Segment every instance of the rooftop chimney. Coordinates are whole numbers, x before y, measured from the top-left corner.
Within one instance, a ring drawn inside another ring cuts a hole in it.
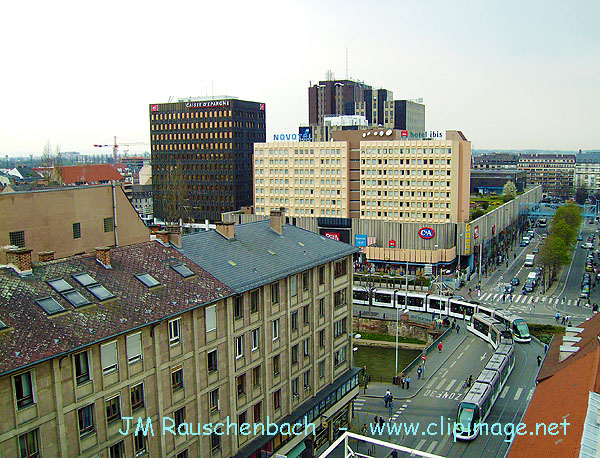
[[[169,232],[165,230],[161,230],[154,233],[155,236],[156,234],[156,238],[161,241],[165,245],[169,243]]]
[[[282,235],[282,230],[284,222],[285,214],[285,207],[280,207],[280,210],[270,210],[270,225],[271,229],[278,233],[280,235]]]
[[[33,250],[25,248],[9,248],[6,253],[6,260],[7,264],[11,264],[16,267],[19,273],[27,273],[32,271],[32,258],[31,254]]]
[[[111,263],[110,247],[96,247],[95,251],[96,255],[96,260],[106,268],[108,269],[112,268]]]
[[[54,260],[55,251],[43,251],[38,253],[38,258],[40,263],[49,262]]]
[[[216,223],[216,230],[217,232],[228,240],[232,240],[235,239],[235,223],[233,222],[225,222],[221,221]]]

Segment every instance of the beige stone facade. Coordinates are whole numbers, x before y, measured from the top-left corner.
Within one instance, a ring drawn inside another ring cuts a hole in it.
[[[4,193],[0,195],[0,246],[13,245],[33,249],[33,262],[39,261],[39,252],[54,251],[54,258],[61,258],[84,252],[92,252],[96,246],[128,245],[149,240],[150,233],[124,194],[120,186],[114,186],[114,199],[112,185],[66,188],[26,192]],[[0,264],[6,263],[5,255],[0,249]]]
[[[469,217],[471,143],[459,131],[446,131],[446,140],[404,140],[400,130],[342,131],[333,134],[336,141],[319,143],[301,142],[290,143],[276,142],[255,144],[255,161],[254,166],[255,188],[254,202],[256,215],[268,215],[271,208],[285,205],[290,216],[359,218],[403,222],[450,223],[467,222]]]
[[[233,422],[246,423],[277,422],[308,402],[351,368],[352,353],[351,336],[352,261],[350,256],[329,262],[247,292],[124,333],[85,348],[80,348],[0,377],[0,405],[4,414],[0,427],[0,456],[18,456],[20,446],[33,456],[54,457],[98,457],[109,458],[141,456],[189,458],[194,457],[231,457],[261,434],[176,436],[162,429],[166,417],[193,424],[193,432],[198,432],[198,425]],[[349,383],[319,413],[346,426],[350,414],[349,405],[359,388]],[[150,419],[155,435],[137,439],[131,429],[125,436],[118,431],[127,429],[126,417]],[[306,437],[278,435],[271,443],[272,450],[288,451]],[[324,428],[317,416],[310,419],[320,426],[313,440],[317,444],[333,439],[335,422]],[[29,396],[23,387],[32,386]]]

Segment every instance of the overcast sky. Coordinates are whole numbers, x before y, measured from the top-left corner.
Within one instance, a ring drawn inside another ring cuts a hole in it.
[[[323,80],[328,69],[338,78],[345,78],[347,47],[349,77],[392,90],[396,99],[424,98],[427,130],[460,129],[477,149],[600,149],[600,4],[599,0],[560,2],[554,0],[450,1],[446,0],[332,1],[146,1],[109,0],[97,3],[57,0],[52,2],[35,0],[28,2],[7,2],[3,7],[0,35],[2,54],[0,117],[0,155],[39,155],[47,141],[65,151],[94,152],[93,143],[110,143],[116,134],[120,142],[149,142],[148,105],[177,97],[227,94],[241,99],[266,102],[267,140],[275,133],[296,132],[299,124],[308,122],[308,83]],[[149,146],[122,147],[133,152],[149,151]]]

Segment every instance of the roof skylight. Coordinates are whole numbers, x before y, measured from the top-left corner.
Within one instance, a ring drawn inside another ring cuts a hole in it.
[[[139,280],[146,286],[150,288],[160,285],[160,282],[159,282],[153,277],[149,274],[145,273],[143,274],[139,274],[134,276]]]
[[[53,298],[51,297],[45,297],[47,298],[38,299],[35,301],[44,311],[50,315],[62,312],[66,309]]]
[[[74,291],[68,291],[62,294],[63,297],[69,301],[72,305],[76,307],[80,307],[86,305],[90,303],[90,301],[77,291],[73,290]]]
[[[178,264],[176,265],[171,265],[171,269],[172,268],[178,273],[185,278],[191,277],[191,276],[195,275],[193,271],[192,271],[187,267],[183,264]]]
[[[112,293],[103,286],[99,284],[93,284],[95,285],[88,286],[87,289],[90,293],[94,295],[99,301],[102,301],[110,299],[115,297],[113,293]]]
[[[73,275],[73,277],[77,282],[86,287],[93,284],[98,283],[97,281],[88,274],[84,273],[82,274]]]
[[[73,287],[63,279],[59,278],[60,279],[48,280],[47,282],[54,290],[60,293],[73,289]]]

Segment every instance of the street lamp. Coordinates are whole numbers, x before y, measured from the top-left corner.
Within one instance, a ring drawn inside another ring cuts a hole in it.
[[[436,256],[436,262],[435,277],[437,283],[438,271],[438,255],[437,253],[438,247],[437,243],[434,248],[435,248]],[[441,293],[439,283],[438,285],[438,293]]]
[[[395,357],[395,373],[394,377],[398,376],[398,351],[399,329],[399,311],[398,304],[396,298],[396,294],[398,291],[396,288],[393,292],[393,303],[396,308],[396,334]]]
[[[461,282],[461,254],[462,242],[462,238],[464,234],[460,233],[459,236],[458,256],[458,267],[457,265],[458,277],[459,281],[458,284],[458,288],[460,288],[462,283]]]

